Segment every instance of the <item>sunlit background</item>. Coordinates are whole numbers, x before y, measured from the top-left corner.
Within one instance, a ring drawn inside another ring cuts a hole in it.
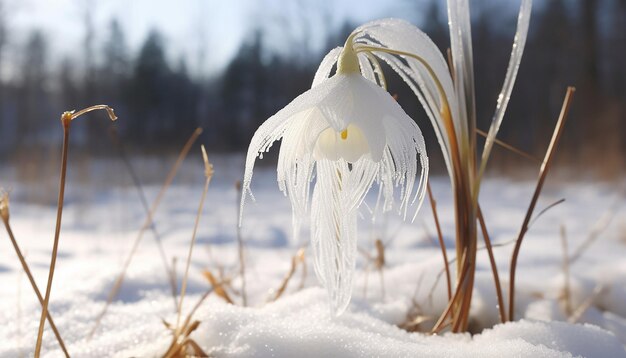
[[[174,154],[198,125],[205,129],[201,139],[211,153],[242,153],[258,125],[309,87],[316,67],[329,49],[343,44],[347,34],[362,22],[383,17],[401,17],[421,27],[444,51],[448,46],[445,2],[432,0],[356,1],[193,1],[1,0],[0,5],[0,159],[3,167],[14,168],[21,180],[48,178],[56,171],[54,164],[61,141],[60,112],[98,103],[113,105],[121,120],[115,126],[124,145],[132,155],[145,156]],[[623,173],[626,148],[626,68],[626,1],[620,0],[537,1],[534,5],[530,36],[500,138],[536,157],[544,155],[567,85],[577,86],[570,118],[557,158],[557,167],[572,169],[576,176],[614,178]],[[472,0],[473,32],[479,129],[487,130],[506,68],[516,21],[516,2]],[[73,128],[72,146],[81,158],[115,157],[107,121],[90,119]],[[396,94],[404,108],[422,127],[435,171],[442,170],[438,147],[429,123],[403,81],[391,76],[390,92]],[[536,167],[535,163],[499,148],[490,167],[508,175],[521,168]]]

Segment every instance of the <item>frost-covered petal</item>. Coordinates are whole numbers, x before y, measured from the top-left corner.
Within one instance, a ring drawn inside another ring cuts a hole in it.
[[[327,98],[335,96],[340,89],[341,81],[333,80],[329,80],[321,83],[317,86],[302,94],[281,110],[264,122],[257,130],[254,134],[247,152],[245,170],[243,184],[242,188],[243,192],[241,204],[241,213],[243,213],[243,207],[247,196],[250,192],[250,186],[253,173],[253,169],[256,158],[264,152],[267,152],[274,142],[282,138],[286,130],[294,123],[299,122],[293,120],[299,114],[315,108],[320,109],[318,105],[322,102],[327,101]]]
[[[338,82],[335,93],[320,103],[319,107],[325,118],[327,118],[331,127],[340,132],[347,128],[350,123],[356,124],[366,137],[371,156],[374,161],[380,160],[384,148],[386,144],[383,121],[385,114],[384,108],[386,104],[395,102],[389,93],[359,74],[337,74],[325,82]]]
[[[384,211],[392,208],[395,188],[400,188],[400,209],[404,214],[417,198],[422,201],[428,166],[422,135],[414,121],[408,116],[384,88],[385,82],[379,62],[371,53],[358,53],[361,74],[340,72],[328,79],[341,51],[339,47],[328,54],[316,74],[312,88],[275,115],[286,117],[285,124],[275,125],[275,129],[258,134],[264,144],[276,138],[283,138],[278,161],[277,175],[279,187],[291,199],[295,233],[299,232],[299,225],[309,205],[309,193],[312,180],[316,176],[310,207],[312,248],[316,274],[328,292],[332,312],[337,315],[344,311],[350,301],[356,253],[356,224],[359,207],[373,184],[378,182],[385,200]],[[258,148],[270,148],[256,145],[251,147],[248,157],[253,163],[246,169],[250,174]],[[435,106],[440,98],[429,92],[425,94]],[[418,189],[414,189],[419,164],[421,168]],[[406,72],[419,71],[409,65]],[[420,76],[422,89],[429,91]],[[249,180],[244,184],[249,192]]]
[[[339,315],[344,311],[349,303],[352,291],[353,275],[357,255],[356,236],[356,224],[358,208],[372,184],[378,169],[379,164],[364,156],[352,165],[351,170],[346,161],[341,159],[334,161],[322,159],[317,162],[317,181],[315,185],[311,207],[311,240],[314,259],[314,268],[319,280],[328,291],[332,314]]]
[[[317,136],[327,125],[315,107],[301,112],[290,118],[291,124],[284,133],[279,154],[277,166],[277,179],[280,190],[289,197],[294,215],[294,233],[298,233],[298,223],[308,211],[310,184],[313,175],[314,159],[309,149],[313,144]]]
[[[408,208],[417,200],[417,205],[415,209],[415,214],[419,211],[425,195],[426,184],[428,179],[429,165],[424,139],[420,130],[416,123],[407,116],[396,103],[396,108],[388,107],[389,115],[384,119],[389,151],[389,156],[386,160],[389,167],[388,172],[383,174],[387,176],[386,185],[395,185],[401,187],[399,210],[405,218]],[[418,163],[420,168],[417,189],[414,188],[418,170]],[[393,199],[386,195],[384,199],[388,202]],[[392,193],[392,190],[385,190],[384,193]]]
[[[325,56],[317,70],[313,80],[312,87],[314,87],[325,80],[329,77],[333,66],[334,66],[337,61],[340,54],[344,47],[337,47],[333,49]]]
[[[359,34],[356,38],[356,42],[372,46],[383,47],[419,55],[424,61],[428,63],[440,82],[450,106],[450,111],[458,134],[462,125],[458,119],[458,107],[453,85],[446,62],[435,44],[420,30],[406,21],[395,19],[384,19],[369,22],[356,29]],[[386,62],[400,75],[413,91],[423,105],[436,133],[439,142],[443,150],[444,158],[448,171],[452,170],[449,158],[450,145],[440,112],[442,105],[437,86],[429,72],[420,62],[402,55],[402,60],[397,56],[375,51],[374,54]]]
[[[403,20],[397,19],[383,19],[369,22],[357,28],[354,32],[360,33],[356,41],[372,45],[384,47],[399,51],[406,52],[418,55],[430,66],[440,82],[451,106],[456,107],[456,102],[454,92],[453,82],[450,76],[447,64],[438,48],[426,34],[413,25]],[[403,57],[408,62],[415,64],[421,70],[417,75],[422,75],[422,81],[427,88],[429,93],[438,94],[437,88],[431,76],[423,76],[427,73],[422,65],[411,58]],[[432,99],[436,105],[429,104],[429,106],[438,108],[442,105],[438,96]],[[457,108],[452,108],[451,111],[456,118],[457,115]]]

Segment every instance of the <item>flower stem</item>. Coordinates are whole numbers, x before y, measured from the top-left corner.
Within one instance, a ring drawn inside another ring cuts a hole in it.
[[[337,73],[345,74],[358,73],[360,74],[360,67],[358,57],[353,45],[353,39],[359,34],[355,32],[350,35],[347,39],[343,48],[339,56],[337,63]]]

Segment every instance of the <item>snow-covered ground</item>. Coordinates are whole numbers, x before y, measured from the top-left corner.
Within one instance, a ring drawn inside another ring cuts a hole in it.
[[[393,212],[373,222],[363,218],[359,223],[361,250],[375,257],[374,240],[384,241],[386,263],[381,277],[364,254],[360,257],[352,302],[347,312],[338,318],[330,318],[325,291],[318,286],[311,263],[310,252],[306,250],[306,272],[299,266],[280,299],[270,302],[290,268],[292,258],[309,237],[306,228],[300,242],[292,241],[290,205],[275,186],[275,173],[270,168],[256,170],[252,187],[257,201],[246,206],[242,235],[245,245],[247,308],[242,306],[236,237],[237,197],[234,181],[240,178],[243,166],[237,161],[218,159],[201,221],[191,267],[184,312],[188,312],[210,286],[202,274],[205,269],[232,278],[229,294],[237,305],[230,305],[212,293],[193,317],[202,323],[191,336],[210,356],[343,357],[379,356],[472,357],[522,356],[527,357],[626,357],[626,206],[615,185],[589,182],[566,183],[549,180],[535,213],[560,198],[567,199],[534,222],[522,246],[517,279],[517,322],[498,325],[496,298],[486,252],[480,251],[472,309],[472,330],[481,334],[430,336],[397,328],[416,317],[425,321],[417,328],[426,332],[446,304],[445,280],[435,281],[443,266],[430,207],[426,202],[414,223],[404,223]],[[92,340],[86,339],[146,215],[133,186],[98,188],[75,184],[70,177],[56,272],[51,297],[51,312],[71,354],[78,357],[131,356],[149,357],[162,355],[172,339],[161,320],[176,323],[174,304],[160,255],[151,232],[146,232],[121,290]],[[0,233],[0,357],[32,356],[41,309],[3,228]],[[508,244],[517,234],[535,184],[531,182],[489,178],[481,191],[481,203],[493,243],[506,243],[494,249],[504,288],[508,287],[508,271],[512,245]],[[196,160],[185,166],[185,180],[179,180],[169,190],[154,220],[170,262],[175,258],[179,284],[202,188],[202,165]],[[18,184],[10,173],[1,177],[0,185],[12,188],[11,225],[40,288],[44,290],[54,230],[55,207],[31,204],[20,200],[37,188]],[[447,178],[431,178],[450,259],[454,257],[453,210]],[[608,225],[578,259],[570,262],[569,297],[566,301],[561,230],[565,229],[570,256],[606,221]],[[55,338],[47,325],[43,348],[44,356],[62,356]],[[149,201],[154,200],[160,185],[145,187]],[[111,174],[124,177],[123,167],[117,166]],[[571,318],[573,313],[578,324],[563,323]]]

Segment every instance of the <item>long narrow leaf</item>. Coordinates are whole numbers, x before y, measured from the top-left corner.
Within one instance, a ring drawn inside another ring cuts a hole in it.
[[[486,140],[482,155],[480,167],[476,183],[476,188],[479,188],[479,184],[485,169],[491,151],[508,105],[519,67],[524,49],[527,37],[532,6],[532,0],[522,0],[518,17],[517,28],[513,44],[512,51],[507,70],[503,86],[497,100],[497,105]],[[478,196],[478,190],[474,194]]]
[[[450,36],[454,76],[455,80],[454,84],[456,93],[459,103],[459,121],[456,121],[457,129],[457,135],[460,135],[459,142],[462,142],[462,138],[468,139],[473,135],[476,124],[475,96],[474,83],[473,61],[471,31],[471,24],[469,10],[469,5],[467,0],[448,0],[448,9]]]

